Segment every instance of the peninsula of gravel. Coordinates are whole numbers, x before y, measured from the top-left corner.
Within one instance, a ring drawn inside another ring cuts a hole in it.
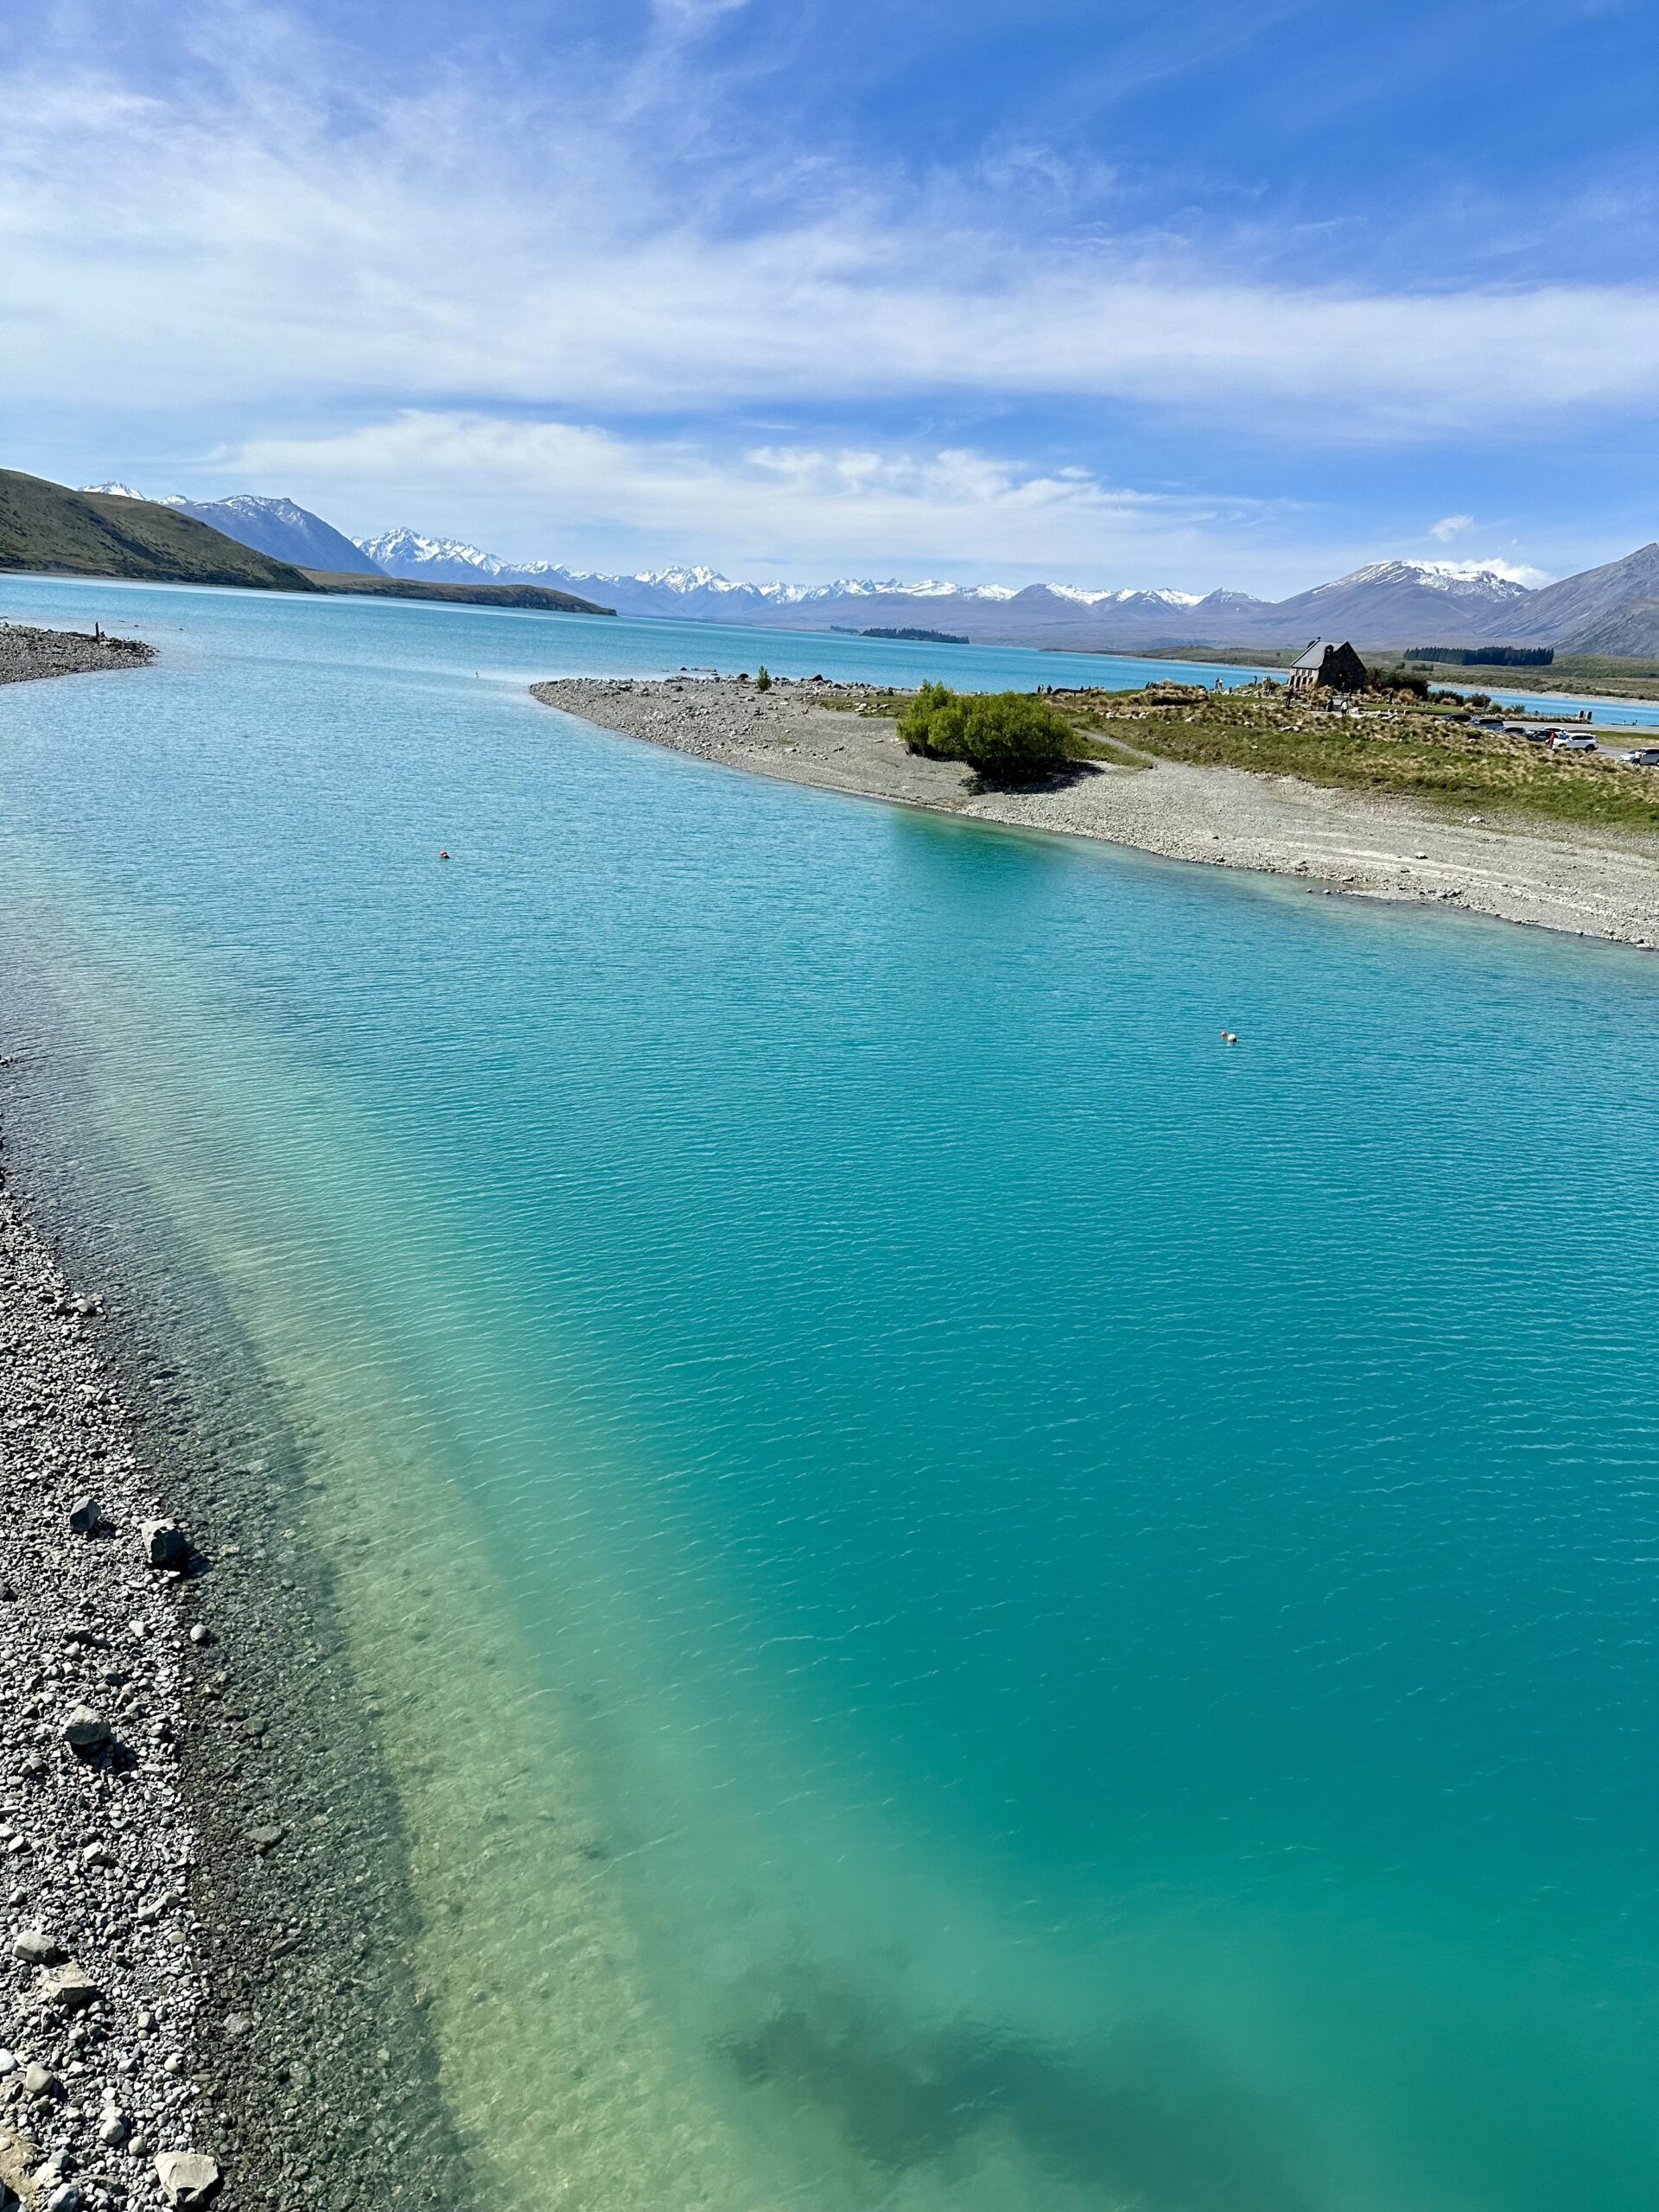
[[[1146,693],[1121,712],[1103,702],[1099,741],[1047,782],[1020,789],[985,788],[961,762],[917,756],[901,744],[895,722],[906,695],[822,679],[722,680],[690,673],[659,680],[564,679],[532,686],[537,700],[590,723],[725,766],[927,810],[1114,842],[1173,859],[1261,872],[1287,879],[1310,893],[1442,906],[1645,948],[1659,947],[1659,831],[1639,824],[1554,820],[1494,802],[1470,809],[1189,759],[1158,757],[1160,721],[1178,740],[1194,708]],[[1631,779],[1617,791],[1643,791],[1654,772],[1608,766],[1600,773]]]
[[[8,622],[0,624],[0,684],[61,676],[143,666],[155,658],[154,648],[143,640],[106,636],[96,629],[92,633],[51,630]]]

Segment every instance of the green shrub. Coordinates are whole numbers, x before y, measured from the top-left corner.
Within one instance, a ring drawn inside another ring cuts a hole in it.
[[[935,720],[955,696],[943,683],[924,683],[902,712],[897,724],[898,734],[909,752],[929,757],[944,757],[937,748],[933,736]]]
[[[764,692],[772,689],[772,681],[764,663],[760,668],[755,680],[757,690]]]
[[[1050,774],[1065,760],[1073,731],[1066,719],[1045,699],[1029,694],[957,695],[942,683],[924,683],[899,721],[899,734],[909,751],[929,757],[962,760],[990,783],[1032,782]]]

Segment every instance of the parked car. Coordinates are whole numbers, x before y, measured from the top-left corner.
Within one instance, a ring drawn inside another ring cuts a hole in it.
[[[1629,764],[1651,767],[1659,767],[1659,748],[1647,747],[1624,752],[1619,757]]]
[[[1587,753],[1598,750],[1596,739],[1586,734],[1557,731],[1550,738],[1551,749],[1566,753]]]

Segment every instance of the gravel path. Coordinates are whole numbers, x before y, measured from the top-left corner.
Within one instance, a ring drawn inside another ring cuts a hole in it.
[[[898,741],[893,721],[849,711],[866,687],[778,679],[764,695],[751,683],[687,677],[655,681],[569,679],[532,686],[538,701],[607,728],[749,771],[938,811],[1115,842],[1173,859],[1249,869],[1295,879],[1313,892],[1455,907],[1504,919],[1650,948],[1659,946],[1659,842],[1635,836],[1436,814],[1403,802],[1235,770],[1161,762],[1142,769],[1085,763],[1069,779],[1033,791],[978,792],[966,768],[909,755]]]
[[[40,628],[0,621],[0,684],[52,677],[142,666],[155,659],[155,648],[142,640]]]

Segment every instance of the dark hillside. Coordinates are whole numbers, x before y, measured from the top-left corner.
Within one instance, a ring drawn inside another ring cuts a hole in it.
[[[461,583],[308,569],[305,573],[314,587],[331,594],[376,596],[446,603],[500,607],[525,610],[613,615],[616,611],[559,589],[522,584]]]
[[[76,491],[19,472],[0,469],[0,569],[309,592],[317,588],[299,569],[241,544],[178,511],[148,501]]]

